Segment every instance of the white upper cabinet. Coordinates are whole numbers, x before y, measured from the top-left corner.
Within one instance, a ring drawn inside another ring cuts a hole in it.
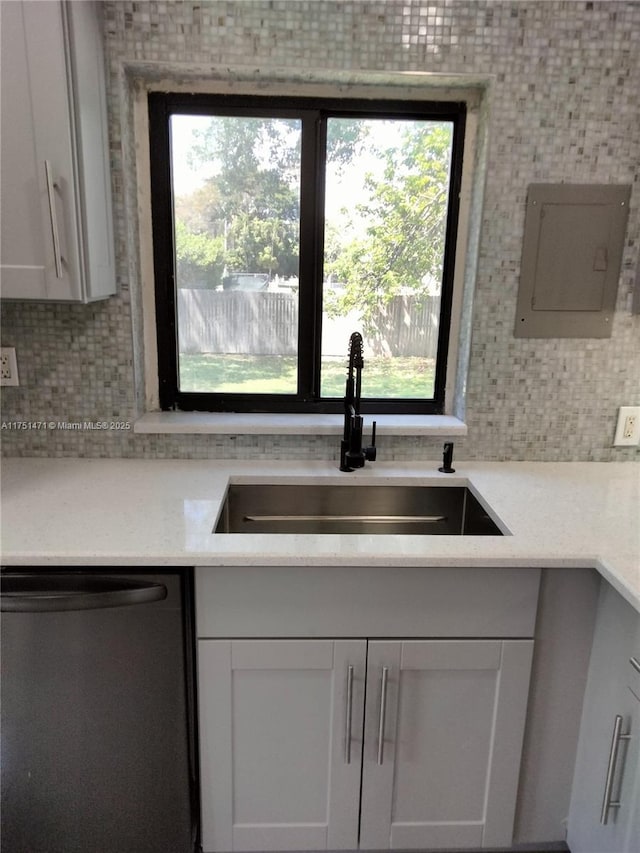
[[[9,299],[90,302],[116,293],[103,50],[99,21],[94,3],[14,2],[1,5],[1,248],[2,297]]]

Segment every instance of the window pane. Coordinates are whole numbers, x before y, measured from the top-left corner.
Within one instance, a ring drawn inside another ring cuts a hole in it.
[[[349,337],[352,331],[360,331],[364,338],[365,362],[362,384],[363,397],[398,398],[433,398],[442,281],[453,130],[452,122],[380,119],[330,118],[327,127],[327,161],[326,180],[321,395],[325,398],[344,394],[344,367]]]
[[[298,291],[301,121],[297,120],[245,117],[175,115],[171,116],[171,167],[174,204],[174,219],[179,381],[180,392],[295,394],[297,390]]]

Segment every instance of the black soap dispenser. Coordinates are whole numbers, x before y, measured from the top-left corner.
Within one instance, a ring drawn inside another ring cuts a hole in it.
[[[443,465],[437,469],[443,473],[456,473],[452,466],[454,442],[445,442],[443,452]]]

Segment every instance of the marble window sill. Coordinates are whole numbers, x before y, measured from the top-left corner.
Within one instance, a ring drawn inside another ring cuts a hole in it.
[[[134,432],[141,434],[229,434],[284,435],[288,434],[307,435],[338,435],[342,433],[343,421],[342,415],[270,414],[208,413],[198,412],[152,412],[144,415],[134,423]],[[467,434],[467,425],[454,416],[434,415],[366,415],[365,420],[365,430],[370,428],[372,420],[376,420],[378,434],[395,435],[463,437]]]

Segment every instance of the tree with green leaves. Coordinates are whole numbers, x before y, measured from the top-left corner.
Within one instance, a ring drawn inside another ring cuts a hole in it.
[[[215,285],[220,283],[219,269],[229,272],[258,272],[289,277],[298,276],[300,197],[300,123],[298,119],[216,116],[203,129],[194,131],[194,141],[190,155],[190,165],[194,168],[213,167],[215,174],[200,188],[186,197],[178,197],[175,202],[176,232],[179,280],[186,287],[197,277],[198,258],[207,266],[200,276]],[[333,123],[328,134],[327,147],[329,160],[344,167],[349,164],[366,129],[356,120]],[[217,255],[222,238],[222,259]]]
[[[299,175],[295,165],[299,161],[300,134],[295,120],[219,116],[212,119],[205,130],[194,132],[195,142],[191,154],[192,166],[215,165],[215,175],[207,180],[205,186],[193,194],[195,205],[182,203],[175,213],[183,215],[186,227],[223,237],[223,266],[227,273],[244,271],[294,276],[298,273],[299,217]]]
[[[206,233],[194,233],[188,230],[183,221],[177,220],[175,226],[176,271],[178,286],[182,287],[203,288],[214,288],[221,283],[225,261],[224,242],[221,237],[213,237]]]
[[[421,128],[411,124],[404,133],[402,143],[384,151],[385,164],[382,179],[367,175],[365,184],[369,192],[369,199],[357,206],[358,214],[366,224],[365,233],[355,237],[335,236],[329,241],[326,253],[328,271],[346,285],[341,293],[332,295],[327,301],[329,311],[340,316],[355,308],[361,312],[364,324],[368,331],[375,331],[384,316],[384,307],[400,294],[426,295],[441,282],[445,240],[451,143],[450,125],[430,123]]]
[[[388,304],[399,294],[425,295],[441,282],[445,238],[452,127],[447,123],[421,122],[391,123],[404,129],[392,144],[376,139],[376,122],[353,118],[328,121],[327,161],[347,175],[365,149],[383,165],[383,170],[365,177],[366,199],[356,206],[358,226],[326,220],[324,278],[330,276],[346,285],[341,292],[327,292],[324,305],[333,313],[343,315],[356,308],[361,313],[365,327],[374,331]],[[180,283],[188,286],[196,279],[217,287],[223,272],[258,272],[289,277],[298,274],[300,126],[297,119],[218,116],[211,119],[205,130],[195,131],[191,157],[192,166],[213,168],[213,174],[196,192],[176,200],[176,243]]]

